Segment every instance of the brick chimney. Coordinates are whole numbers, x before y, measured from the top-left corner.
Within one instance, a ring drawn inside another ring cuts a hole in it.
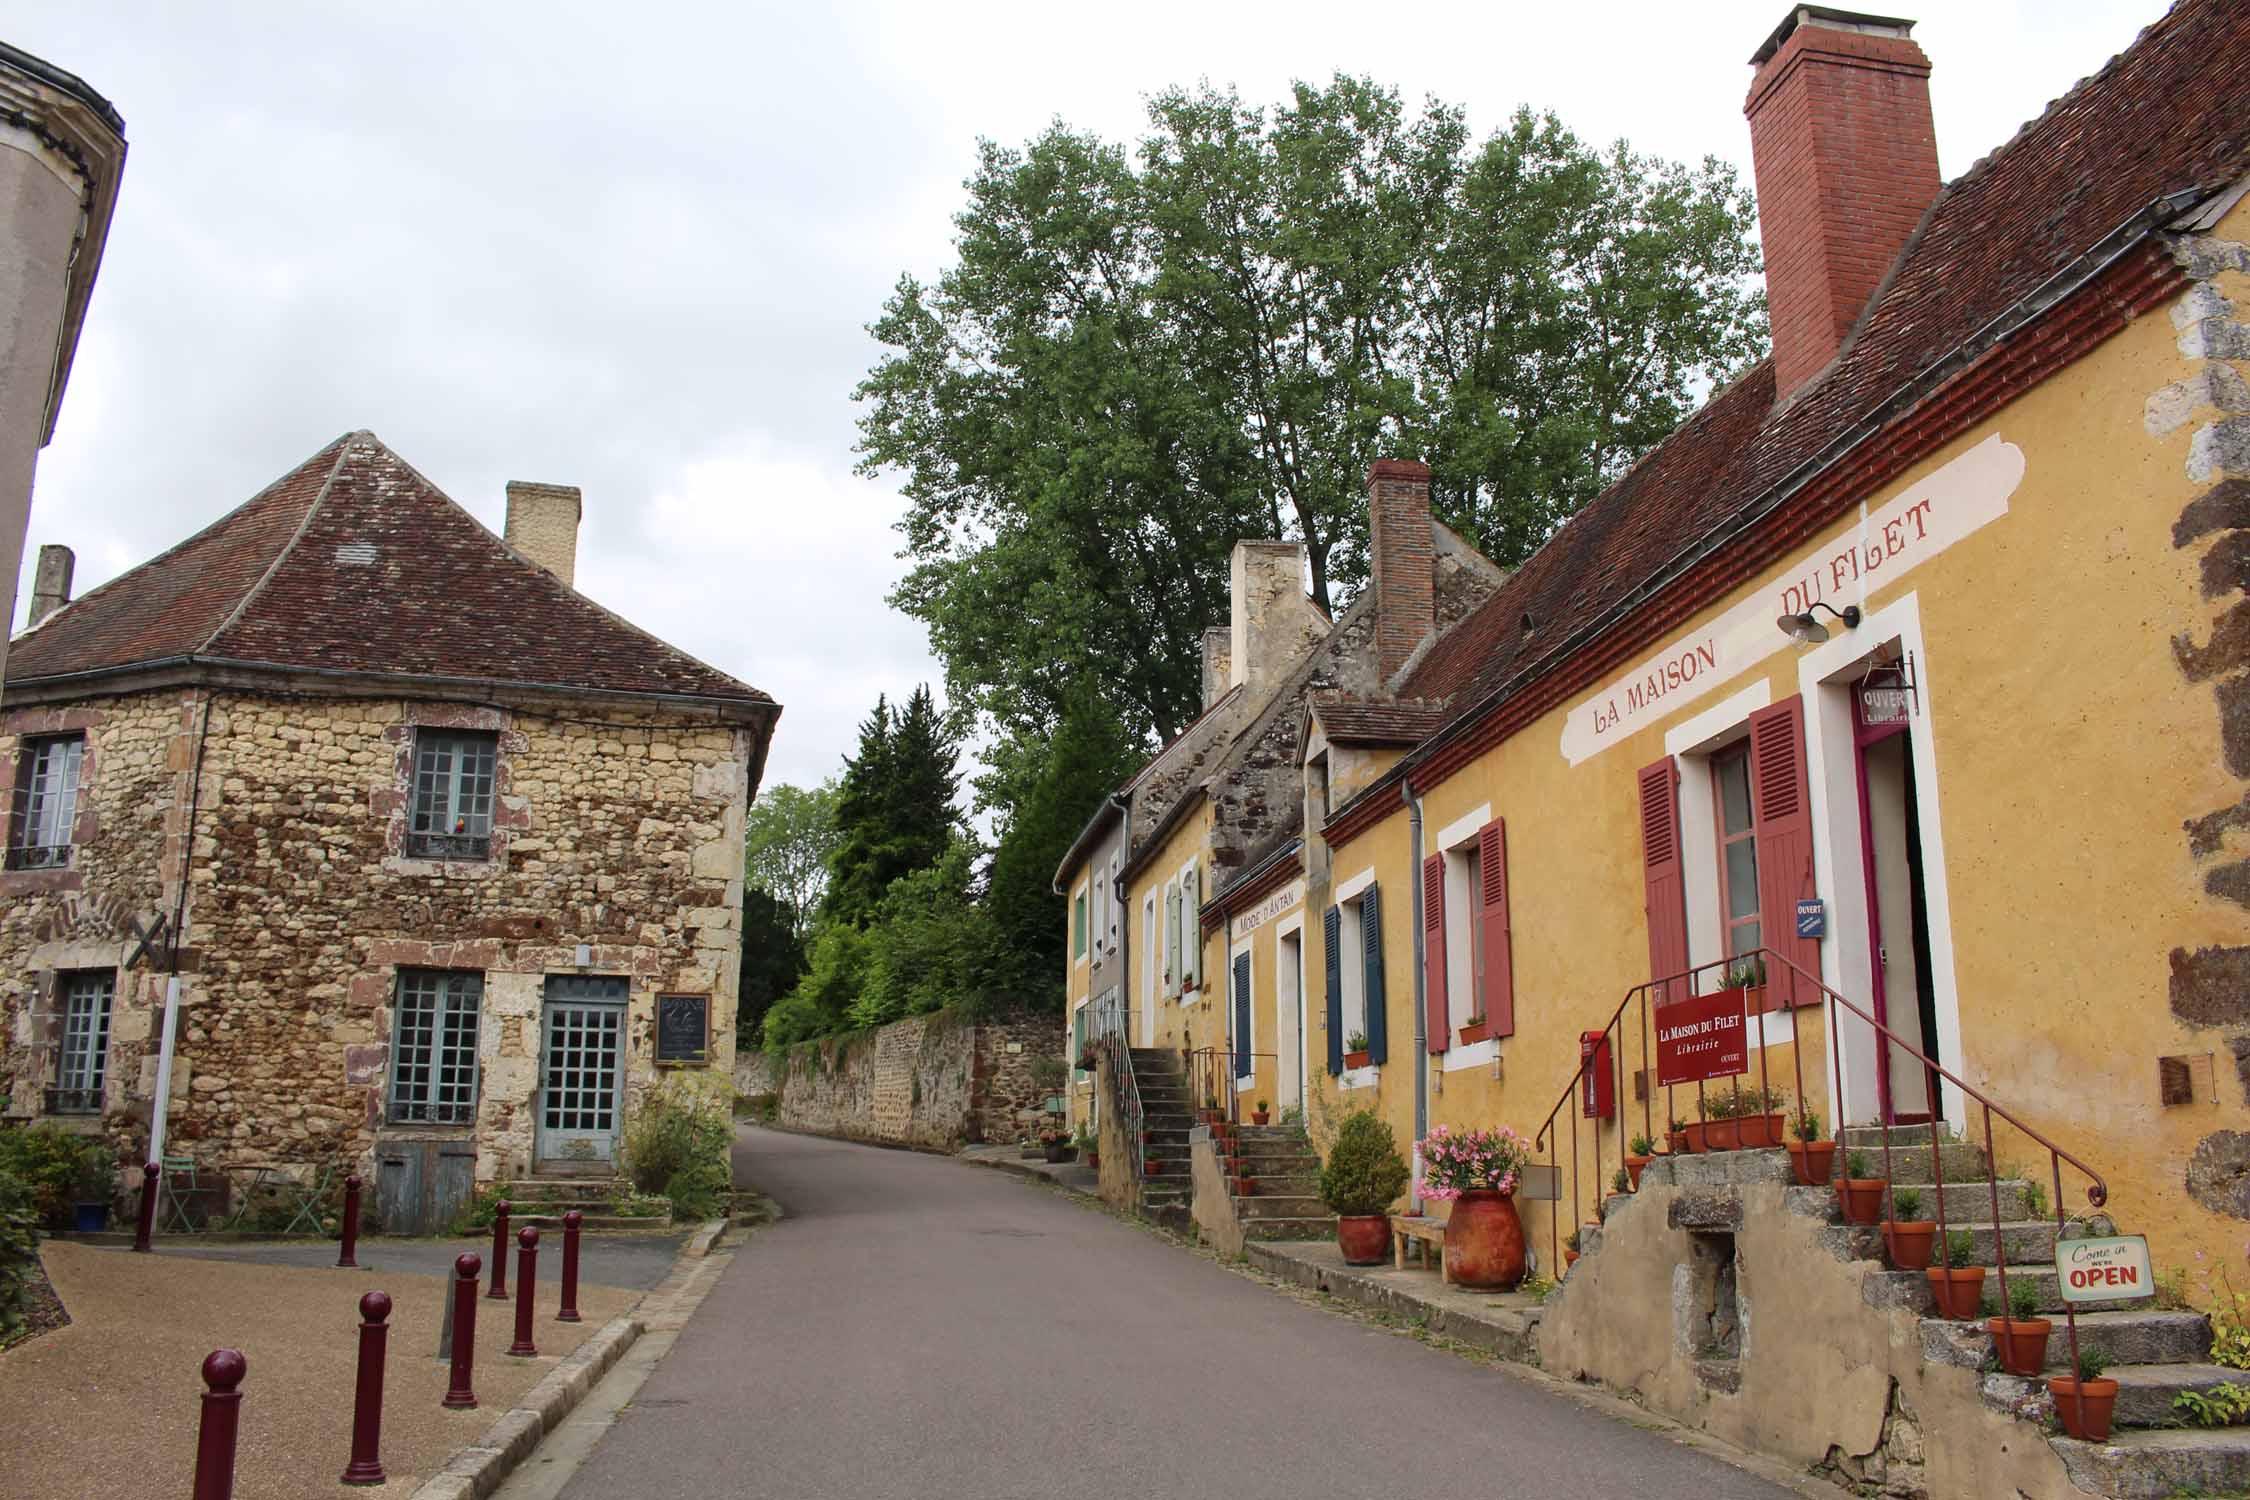
[[[1744,108],[1750,125],[1778,399],[1785,399],[1828,365],[1940,187],[1929,87],[1930,61],[1910,36],[1912,22],[1800,4],[1750,60],[1758,68]]]
[[[27,625],[34,628],[70,602],[75,559],[70,547],[57,544],[44,544],[38,552]]]
[[[582,493],[578,487],[511,481],[506,484],[507,501],[504,538],[508,545],[567,584],[573,584],[577,535],[582,512]]]
[[[1370,510],[1371,585],[1376,595],[1375,650],[1379,681],[1387,683],[1435,627],[1434,550],[1428,466],[1416,460],[1383,459],[1371,464],[1367,481]]]

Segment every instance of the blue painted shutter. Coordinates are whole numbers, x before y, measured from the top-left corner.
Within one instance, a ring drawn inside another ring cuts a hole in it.
[[[1380,1066],[1387,1060],[1387,1011],[1378,887],[1371,885],[1361,898],[1361,921],[1364,946],[1364,986],[1369,1062]]]
[[[1234,1073],[1238,1079],[1249,1075],[1252,1069],[1250,1044],[1251,1008],[1251,955],[1243,954],[1236,957],[1233,964],[1234,1042]]]
[[[1343,1072],[1342,970],[1340,909],[1331,905],[1323,914],[1323,927],[1326,982],[1325,1007],[1327,1055],[1327,1067],[1332,1076]]]

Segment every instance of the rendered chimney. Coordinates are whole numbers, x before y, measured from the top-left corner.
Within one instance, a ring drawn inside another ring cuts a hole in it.
[[[1251,704],[1259,702],[1301,658],[1326,628],[1305,593],[1306,552],[1302,543],[1274,540],[1237,541],[1230,557],[1231,624],[1228,657],[1230,684],[1245,684]]]
[[[575,552],[583,498],[579,487],[511,481],[506,486],[505,540],[507,544],[569,585],[574,582]]]
[[[45,544],[40,549],[36,562],[33,591],[29,608],[28,625],[34,628],[70,602],[75,559],[71,548],[58,544]]]
[[[1909,35],[1914,22],[1801,5],[1795,8],[1751,60],[1758,69],[1744,107],[1750,125],[1778,399],[1785,399],[1829,364],[1940,187],[1929,87],[1930,61]]]
[[[1228,690],[1231,684],[1231,652],[1232,632],[1229,626],[1217,626],[1205,630],[1202,640],[1202,704],[1206,709]]]
[[[1388,683],[1435,626],[1434,551],[1428,466],[1417,461],[1386,459],[1372,463],[1368,476],[1372,584],[1376,597],[1375,646],[1379,681]]]

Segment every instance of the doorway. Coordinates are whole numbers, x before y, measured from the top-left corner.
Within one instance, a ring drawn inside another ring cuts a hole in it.
[[[1952,1063],[1939,1049],[1927,888],[1920,835],[1920,809],[1909,722],[1869,725],[1855,692],[1852,705],[1860,797],[1862,852],[1866,875],[1865,912],[1874,1014],[1896,1037],[1945,1067]],[[1927,1070],[1910,1054],[1888,1044],[1877,1050],[1877,1091],[1884,1118],[1892,1123],[1925,1123],[1943,1119],[1943,1089],[1933,1090]]]
[[[623,977],[554,975],[546,979],[537,1157],[541,1167],[602,1169],[614,1166],[621,1111],[623,1043],[628,985]]]
[[[1277,942],[1276,993],[1277,1104],[1282,1108],[1304,1107],[1302,943],[1302,927],[1282,934]]]

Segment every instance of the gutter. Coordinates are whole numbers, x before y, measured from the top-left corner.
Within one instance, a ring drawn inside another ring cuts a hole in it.
[[[1068,895],[1069,875],[1086,856],[1106,822],[1113,813],[1123,813],[1129,810],[1129,801],[1123,793],[1113,792],[1106,796],[1066,852],[1051,882],[1051,891],[1057,895]]]

